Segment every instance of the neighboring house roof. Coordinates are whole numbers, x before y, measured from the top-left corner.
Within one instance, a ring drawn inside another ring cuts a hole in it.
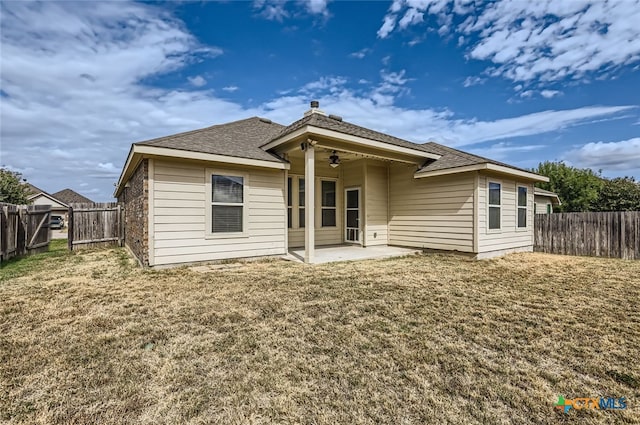
[[[35,195],[41,193],[47,193],[47,192],[35,186],[30,183],[27,182],[23,184],[27,187],[27,188],[29,195]]]
[[[536,187],[534,189],[534,195],[537,196],[541,196],[548,197],[552,199],[552,203],[554,203],[561,206],[561,202],[559,197],[556,193],[549,191]]]
[[[180,150],[245,158],[278,162],[284,162],[281,158],[261,149],[260,146],[266,143],[275,135],[281,132],[284,127],[267,119],[256,117],[246,119],[168,136],[136,143],[134,145],[161,147]]]
[[[298,130],[308,125],[329,130],[332,130],[347,134],[402,147],[421,150],[430,153],[436,153],[431,151],[423,145],[414,143],[383,133],[369,129],[344,121],[339,117],[331,115],[327,116],[320,113],[312,113],[307,116],[282,129],[280,133],[274,136],[269,142],[281,138]]]
[[[76,203],[93,203],[93,201],[86,197],[76,192],[68,188],[55,193],[51,196],[67,204]]]

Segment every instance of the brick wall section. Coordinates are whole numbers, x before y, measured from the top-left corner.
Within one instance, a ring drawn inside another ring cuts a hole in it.
[[[128,182],[129,187],[125,188],[118,198],[118,201],[124,205],[125,243],[144,267],[149,265],[148,208],[149,197],[148,188],[148,160],[144,159],[139,165],[134,173],[131,177]]]

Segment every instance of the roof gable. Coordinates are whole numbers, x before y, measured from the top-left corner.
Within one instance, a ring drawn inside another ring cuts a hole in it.
[[[32,203],[38,205],[51,205],[55,208],[68,208],[68,204],[57,198],[52,195],[45,192],[42,192],[30,195],[28,199]],[[40,202],[39,199],[47,199],[43,202]]]
[[[442,156],[438,159],[427,163],[417,173],[435,171],[488,163],[530,173],[530,171],[497,161],[462,151],[433,142],[429,142],[422,145],[427,149]]]
[[[261,149],[261,146],[281,131],[284,126],[263,118],[254,117],[219,125],[136,143],[136,145],[161,147],[180,150],[252,159],[279,162],[284,161],[276,156]]]
[[[321,113],[312,113],[282,129],[278,134],[271,138],[268,143],[284,137],[306,126],[311,126],[334,131],[375,141],[386,143],[397,146],[422,151],[429,153],[436,154],[436,152],[431,151],[424,145],[418,144],[383,133],[360,126],[344,121],[340,117],[332,116],[327,116]]]

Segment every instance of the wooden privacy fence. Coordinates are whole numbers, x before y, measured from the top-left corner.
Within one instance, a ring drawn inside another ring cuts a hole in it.
[[[76,203],[70,205],[69,209],[68,232],[68,245],[70,250],[85,248],[92,248],[113,245],[122,246],[124,233],[122,217],[122,207],[116,203]]]
[[[535,236],[534,251],[558,254],[609,257],[628,259],[640,259],[640,211],[630,211],[626,212],[600,212],[535,214],[534,232]]]
[[[51,205],[17,205],[0,203],[1,208],[0,219],[0,261],[5,261],[12,257],[37,253],[47,251],[51,236],[49,228],[51,216]]]

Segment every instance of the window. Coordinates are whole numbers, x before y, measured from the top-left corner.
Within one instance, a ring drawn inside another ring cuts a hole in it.
[[[527,228],[527,187],[521,186],[517,186],[517,228]]]
[[[488,193],[488,226],[489,230],[497,230],[501,228],[501,184],[494,182],[489,182]]]
[[[288,228],[292,228],[292,209],[293,211],[292,202],[292,197],[293,193],[292,186],[292,178],[288,176],[287,183],[287,226]]]
[[[321,197],[322,219],[322,227],[336,227],[336,181],[321,181]]]
[[[244,177],[240,176],[222,175],[213,174],[211,182],[212,197],[211,233],[239,233],[243,232],[244,201]]]
[[[305,225],[305,181],[302,177],[298,179],[299,188],[298,192],[299,196],[298,208],[299,222],[299,227],[304,229]]]
[[[547,204],[547,214],[551,214],[552,212],[552,206],[551,204]]]

